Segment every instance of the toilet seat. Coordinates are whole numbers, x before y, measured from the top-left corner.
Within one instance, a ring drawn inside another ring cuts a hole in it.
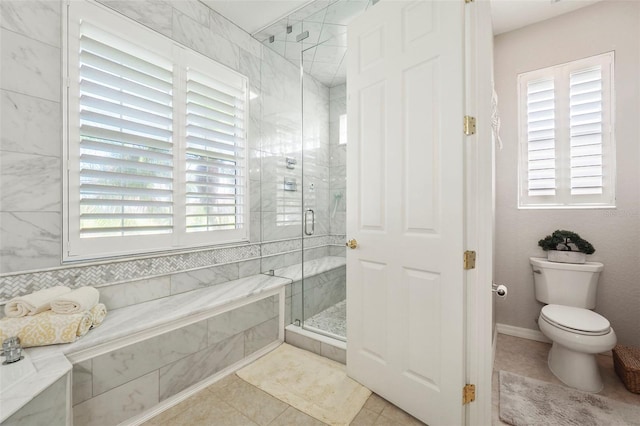
[[[586,309],[560,305],[545,305],[541,311],[541,318],[550,324],[558,328],[571,332],[584,335],[595,336],[605,335],[610,332],[610,324],[607,319],[593,311]]]

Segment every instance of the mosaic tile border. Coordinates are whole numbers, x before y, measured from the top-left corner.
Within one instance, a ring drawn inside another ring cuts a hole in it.
[[[67,266],[46,270],[0,275],[0,305],[15,297],[57,285],[62,285],[72,288],[76,288],[88,285],[95,286],[117,284],[221,264],[236,262],[291,252],[302,249],[302,238],[296,238],[285,240],[212,249],[127,260],[117,260],[87,265]],[[333,245],[344,245],[345,235],[326,235],[304,238],[304,249]]]
[[[94,286],[120,283],[202,267],[251,259],[260,258],[260,243],[240,246],[229,247],[159,256],[130,260],[118,260],[111,262],[98,264],[62,267],[44,271],[38,271],[0,276],[0,304],[14,297],[57,285],[63,285],[72,288],[76,288],[88,285]]]

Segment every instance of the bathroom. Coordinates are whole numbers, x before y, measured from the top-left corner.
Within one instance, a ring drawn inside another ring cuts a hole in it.
[[[322,310],[344,298],[344,262],[346,235],[346,146],[339,143],[339,123],[333,106],[344,100],[343,87],[306,79],[301,90],[299,67],[288,61],[300,56],[301,45],[284,58],[199,1],[154,2],[99,2],[158,32],[247,76],[250,83],[250,117],[248,129],[249,244],[238,247],[175,253],[160,252],[143,258],[120,256],[116,262],[61,264],[63,245],[63,112],[60,59],[63,46],[61,22],[63,3],[55,1],[2,2],[2,158],[0,224],[0,278],[3,301],[51,281],[71,286],[95,285],[111,310],[269,271],[291,278],[283,321],[305,326],[302,277],[336,286]],[[500,133],[504,148],[496,149],[495,270],[493,281],[509,286],[508,298],[495,300],[495,320],[497,332],[532,339],[540,338],[535,322],[541,306],[534,298],[529,257],[543,255],[536,242],[555,229],[568,228],[590,240],[598,251],[590,258],[606,265],[599,282],[597,311],[611,321],[620,343],[640,347],[638,307],[640,289],[636,284],[640,253],[632,244],[639,239],[638,149],[638,66],[640,51],[637,34],[639,12],[635,3],[604,1],[526,28],[496,35],[494,49],[494,71],[502,125]],[[515,74],[616,49],[616,209],[535,210],[517,209],[517,128]],[[340,338],[311,342],[305,333],[287,339],[344,362],[344,344]],[[306,277],[301,264],[328,258],[332,267],[323,278]],[[285,191],[285,179],[295,179],[296,191]],[[591,31],[588,44],[578,35],[586,26]],[[291,28],[294,38],[306,28]],[[606,16],[605,24],[593,25],[596,16],[599,22]],[[306,305],[314,315],[319,310]]]

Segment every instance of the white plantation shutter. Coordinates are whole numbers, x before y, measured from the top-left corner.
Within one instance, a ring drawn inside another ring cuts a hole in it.
[[[245,171],[246,167],[245,118],[246,88],[244,80],[239,78],[231,78],[224,82],[215,80],[190,68],[187,72],[186,141],[186,222],[187,232],[240,229],[244,227],[244,218],[247,177]]]
[[[528,83],[526,99],[527,105],[527,160],[528,196],[547,195],[555,195],[556,182],[555,131],[555,107],[554,84],[553,78]]]
[[[603,194],[603,163],[602,136],[603,130],[602,97],[603,87],[601,66],[594,67],[596,68],[570,73],[570,139],[571,195],[587,194]]]
[[[86,24],[81,29],[79,62],[80,78],[79,84],[80,156],[80,237],[117,236],[172,232],[173,168],[172,90],[173,86],[171,64],[159,58],[153,63],[140,59],[126,41],[115,39]]]
[[[68,84],[64,99],[67,115],[65,157],[65,219],[64,260],[77,260],[196,247],[248,240],[248,188],[246,151],[248,79],[224,66],[130,20],[94,2],[71,2],[68,7],[68,36],[65,46],[66,69]]]
[[[615,203],[615,161],[612,130],[613,56],[613,52],[519,75],[520,119],[520,173],[519,207],[547,208],[570,207],[613,207]]]

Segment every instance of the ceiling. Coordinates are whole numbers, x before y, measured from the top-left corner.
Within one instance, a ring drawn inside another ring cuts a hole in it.
[[[348,22],[371,6],[372,0],[199,0],[229,19],[268,47],[277,52],[295,64],[299,64],[302,55],[305,71],[327,86],[332,87],[346,82],[346,31]],[[602,0],[490,0],[492,9],[493,32],[497,35],[576,10]],[[306,30],[310,35],[300,43],[295,38]]]

